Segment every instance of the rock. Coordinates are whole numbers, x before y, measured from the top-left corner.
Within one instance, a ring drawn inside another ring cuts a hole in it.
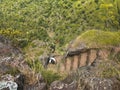
[[[120,82],[118,80],[114,79],[115,80],[111,79],[104,79],[106,78],[102,79],[104,78],[92,77],[88,77],[90,78],[82,79],[80,80],[81,84],[81,90],[120,90]],[[119,83],[118,84],[118,82],[119,82]]]
[[[87,49],[86,44],[82,43],[79,44],[79,46],[75,47],[74,48],[72,44],[74,44],[74,41],[71,42],[73,43],[70,43],[67,49],[67,56],[71,56],[76,55],[82,52],[86,52],[84,51],[88,50],[88,47]]]
[[[5,75],[1,77],[0,86],[0,90],[47,90],[47,84],[43,82],[41,82],[41,81],[36,83],[36,84],[29,85],[25,83],[25,76],[21,74],[20,74],[15,77],[10,75],[10,74],[6,74],[8,75]]]
[[[13,80],[16,79],[12,76],[8,74],[3,76],[2,75],[0,82],[0,90],[17,90],[18,86],[16,82]]]
[[[41,78],[40,78],[40,82],[38,82],[35,84],[29,85],[25,83],[25,76],[22,74],[20,74],[15,77],[12,76],[7,74],[7,75],[2,76],[2,79],[1,77],[2,82],[0,82],[0,89],[1,90],[1,88],[4,88],[3,90],[47,90],[47,84],[42,81],[41,82]],[[13,86],[15,88],[10,88]],[[9,89],[8,89],[5,87],[9,87]],[[4,79],[4,83],[3,81]]]
[[[24,90],[47,90],[47,84],[45,83],[38,83],[34,85],[26,85],[24,88]]]
[[[68,84],[69,83],[65,83],[61,81],[55,81],[51,84],[50,89],[51,90],[77,90],[77,83],[74,81]]]
[[[119,74],[115,72],[117,71],[118,73],[120,69],[119,68],[119,63],[118,65],[115,61],[111,60],[105,60],[105,61],[98,59],[96,59],[92,64],[88,66],[84,66],[79,68],[75,71],[71,73],[63,80],[65,82],[60,81],[54,82],[51,84],[51,88],[50,90],[120,90],[120,79]],[[76,89],[74,88],[69,88],[69,84],[67,84],[73,81],[77,81],[78,87]],[[104,72],[110,75],[109,77],[103,76],[104,75],[103,71]],[[114,67],[115,69],[116,71],[112,71],[111,72],[107,72],[107,70],[111,70],[112,67],[112,70],[113,70]],[[68,87],[66,88],[65,86],[66,82]],[[114,75],[112,75],[111,74],[113,74],[114,72]]]
[[[35,76],[39,78],[38,79],[35,84],[27,84],[29,83],[25,82],[26,78],[27,77],[22,74],[20,74],[16,76],[15,82],[17,83],[18,87],[18,89],[16,90],[47,90],[47,84],[45,83],[44,82],[42,77],[40,73],[39,76]],[[37,75],[38,75],[38,74],[37,73]]]
[[[34,77],[31,78],[32,75],[33,77],[33,72],[32,70],[25,61],[23,55],[23,54],[19,48],[12,45],[11,41],[4,37],[0,35],[0,90],[2,89],[3,90],[46,90],[47,86],[46,83],[44,83],[43,79],[41,75],[41,74],[34,73]],[[29,80],[33,81],[34,83],[29,84],[30,81]]]
[[[16,83],[12,81],[1,81],[0,84],[0,89],[5,90],[9,88],[9,90],[17,90],[17,86],[18,87]]]
[[[20,74],[16,76],[15,82],[17,83],[18,87],[18,89],[16,90],[23,90],[24,89],[25,81],[25,76],[22,74]]]
[[[77,80],[79,77],[78,85],[79,83],[78,87],[79,85],[78,89],[83,90],[120,90],[120,80],[117,80],[117,78],[111,77],[107,78],[103,77],[101,77],[98,75],[100,71],[101,72],[102,72],[102,68],[104,67],[99,68],[99,64],[103,63],[105,62],[98,61],[93,63],[95,64],[94,68],[93,66],[89,66],[89,68],[90,68],[92,69],[88,69],[88,67],[81,68],[77,71],[77,73],[76,77],[78,77]]]
[[[0,74],[5,74],[9,72],[11,72],[11,70],[15,70],[23,60],[23,56],[21,50],[19,48],[12,46],[11,41],[4,37],[0,35]]]

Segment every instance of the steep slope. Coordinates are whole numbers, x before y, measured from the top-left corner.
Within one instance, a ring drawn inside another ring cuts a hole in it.
[[[119,90],[120,88],[120,57],[119,59],[120,53],[120,46],[119,48],[120,43],[119,32],[106,32],[94,30],[92,30],[84,33],[77,37],[70,45],[72,46],[68,48],[68,50],[67,55],[63,65],[62,68],[65,67],[62,72],[65,72],[63,71],[70,73],[67,78],[62,81],[56,81],[51,84],[51,90]],[[84,46],[80,46],[82,42],[82,45],[84,42]],[[106,41],[109,40],[111,41]],[[77,66],[79,67],[76,67]]]
[[[29,39],[33,39],[37,38],[45,41],[49,41],[50,40],[56,44],[60,45],[60,47],[64,45],[79,35],[82,31],[90,29],[113,30],[117,30],[120,28],[119,25],[120,22],[119,17],[119,0],[112,0],[108,1],[104,0],[82,0],[78,1],[68,0],[65,1],[61,0],[58,1],[54,0],[43,0],[45,1],[39,0],[33,0],[35,1],[29,0],[16,0],[18,1],[13,0],[9,1],[10,0],[1,0],[0,3],[0,18],[1,16],[0,23],[0,29],[6,30],[7,29],[17,30],[21,30],[25,32],[25,33],[29,33],[31,38]],[[50,34],[51,32],[53,36],[51,38],[51,34]],[[53,40],[50,39],[52,38]]]
[[[95,59],[100,59],[107,60],[113,58],[117,58],[119,61],[119,55],[120,49],[119,44],[120,46],[120,33],[118,32],[103,31],[95,30],[90,30],[85,32],[79,36],[68,45],[68,48],[66,52],[65,51],[65,55],[64,58],[62,58],[56,57],[56,58],[58,61],[57,67],[58,65],[58,70],[67,72],[66,71],[70,72],[77,69],[78,68],[84,66],[90,65],[95,61],[97,60]]]

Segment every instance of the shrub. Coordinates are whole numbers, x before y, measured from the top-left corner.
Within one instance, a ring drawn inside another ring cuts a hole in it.
[[[29,37],[28,39],[27,35],[28,37],[27,33],[25,33],[19,30],[14,30],[9,29],[5,30],[0,30],[0,34],[11,40],[13,45],[15,46],[24,47],[28,44]]]

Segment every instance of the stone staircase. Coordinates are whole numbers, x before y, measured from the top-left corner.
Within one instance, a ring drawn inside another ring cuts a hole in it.
[[[98,59],[106,60],[110,58],[111,56],[111,58],[115,56],[119,51],[120,53],[120,48],[118,47],[114,47],[116,48],[97,48],[83,49],[76,51],[69,51],[67,54],[66,58],[64,59],[61,57],[56,57],[57,63],[58,64],[54,67],[55,69],[57,65],[57,71],[62,72],[70,72],[75,70],[83,66],[88,66],[92,64],[95,60],[100,60]]]

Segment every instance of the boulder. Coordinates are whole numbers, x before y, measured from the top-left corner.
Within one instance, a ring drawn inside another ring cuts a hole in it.
[[[11,72],[11,71],[16,69],[16,66],[17,68],[22,61],[23,61],[23,57],[22,53],[20,49],[16,47],[13,47],[10,41],[11,40],[9,40],[6,38],[0,35],[0,74],[5,74],[9,72]]]
[[[32,85],[26,84],[25,80],[25,76],[22,74],[18,74],[20,75],[13,76],[9,74],[7,74],[2,76],[1,75],[0,84],[0,90],[47,90],[47,84],[42,81],[38,80],[41,82],[37,82],[36,84],[30,84]]]
[[[103,77],[100,75],[102,71],[102,69],[104,70],[107,68],[101,67],[100,68],[100,64],[106,63],[99,60],[95,60],[97,61],[93,63],[95,64],[91,66],[85,66],[81,68],[79,68],[78,72],[77,70],[77,75],[74,75],[74,77],[79,77],[77,78],[78,80],[78,85],[79,83],[78,87],[79,85],[78,89],[83,90],[120,90],[120,80],[114,76],[108,77],[110,78]],[[111,62],[113,64],[112,62],[108,60],[107,62],[109,66]]]
[[[0,90],[17,90],[18,86],[16,82],[15,81],[14,82],[15,78],[9,74],[7,74],[2,76],[1,75],[0,86]]]
[[[24,90],[25,80],[25,76],[22,74],[18,74],[20,75],[17,75],[14,81],[16,82],[18,86],[17,90]]]
[[[3,90],[46,90],[47,86],[42,77],[41,74],[38,74],[34,72],[33,74],[33,71],[32,70],[25,61],[23,56],[24,56],[22,52],[19,48],[20,47],[17,47],[13,46],[11,41],[8,39],[0,35],[0,90],[2,89]],[[30,81],[28,80],[34,81],[34,83],[29,84]],[[33,76],[34,73],[34,79],[32,76]]]
[[[39,78],[38,82],[37,80],[35,84],[27,84],[25,80],[26,80],[26,76],[22,74],[20,74],[16,76],[14,81],[16,82],[18,86],[17,90],[47,90],[47,84],[46,84],[40,74],[39,75],[41,76],[36,76],[39,77],[38,80]]]
[[[42,83],[38,82],[40,83],[36,83],[35,85],[26,85],[24,88],[24,90],[47,90],[47,84],[43,82]]]
[[[89,66],[84,66],[79,68],[75,71],[71,73],[62,81],[56,81],[51,84],[51,86],[50,90],[120,90],[120,79],[119,75],[120,75],[118,72],[120,71],[115,72],[117,71],[107,72],[107,73],[111,74],[109,75],[111,76],[101,76],[105,74],[102,72],[105,72],[108,70],[112,69],[113,70],[114,67],[115,70],[119,70],[119,66],[115,61],[109,60],[104,61],[99,59],[97,59]],[[75,82],[76,80],[77,84],[73,83],[74,80]],[[113,74],[114,75],[110,75],[112,74]]]
[[[115,79],[109,79],[94,77],[91,77],[83,79],[80,80],[81,88],[80,86],[81,90],[120,90],[120,81],[118,81],[118,80],[114,78]]]
[[[65,83],[61,81],[55,81],[51,84],[50,89],[51,90],[77,90],[77,83],[78,82],[74,81],[70,83]]]

